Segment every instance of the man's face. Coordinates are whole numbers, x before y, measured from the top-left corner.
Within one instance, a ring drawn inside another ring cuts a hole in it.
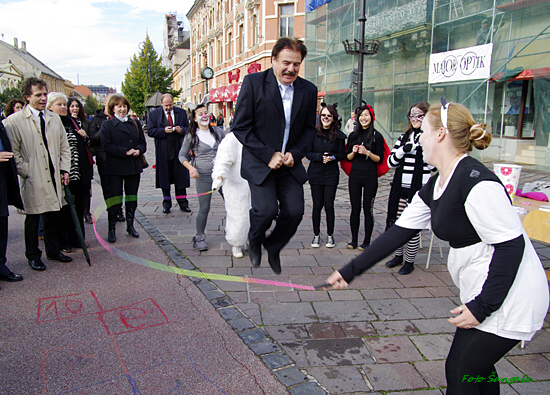
[[[277,57],[272,58],[272,66],[274,74],[279,82],[285,85],[290,85],[295,81],[299,73],[302,61],[301,52],[286,48],[279,52]]]
[[[28,101],[30,106],[39,111],[43,111],[46,107],[47,101],[47,96],[48,92],[46,87],[41,86],[37,85],[31,85],[31,95],[24,98]]]
[[[355,119],[355,111],[351,111],[351,118],[354,119]]]
[[[165,112],[171,112],[173,108],[173,99],[168,97],[164,98],[163,97],[161,104]]]

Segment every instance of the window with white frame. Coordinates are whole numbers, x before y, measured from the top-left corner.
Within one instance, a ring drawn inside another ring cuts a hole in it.
[[[239,26],[239,52],[241,55],[244,51],[245,46],[244,33],[244,26],[245,25],[241,24]]]
[[[290,4],[279,5],[279,37],[293,37],[294,33],[294,20],[295,8],[294,3]]]

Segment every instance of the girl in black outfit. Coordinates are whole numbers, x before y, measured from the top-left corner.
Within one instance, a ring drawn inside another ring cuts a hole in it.
[[[311,245],[314,249],[320,247],[320,232],[321,210],[325,208],[327,220],[327,233],[326,248],[333,248],[335,244],[333,235],[335,219],[334,203],[337,186],[339,182],[339,171],[338,162],[345,158],[345,134],[341,132],[338,123],[338,115],[334,106],[327,105],[321,110],[320,122],[316,127],[317,133],[306,156],[311,162],[308,169],[308,174],[313,204],[312,216],[314,235]]]
[[[115,231],[117,219],[117,214],[121,211],[123,188],[126,196],[125,200],[127,232],[133,237],[138,239],[139,235],[134,228],[134,218],[137,205],[137,196],[142,170],[140,155],[146,152],[146,143],[144,133],[140,123],[128,116],[131,105],[123,95],[112,95],[107,106],[108,114],[113,114],[113,118],[103,122],[100,129],[100,140],[106,155],[106,169],[108,176],[109,189],[113,195],[109,198],[108,211],[108,222],[109,226],[108,241],[113,243],[117,240]]]
[[[373,125],[375,118],[374,109],[367,104],[356,110],[358,121],[353,132],[349,136],[346,155],[348,160],[353,162],[349,176],[349,190],[351,206],[350,222],[352,239],[346,248],[351,249],[357,248],[358,242],[358,234],[360,222],[361,205],[362,205],[365,218],[365,234],[363,243],[359,247],[360,251],[369,245],[374,225],[373,206],[378,185],[377,164],[384,159],[384,144],[382,135],[374,129]]]

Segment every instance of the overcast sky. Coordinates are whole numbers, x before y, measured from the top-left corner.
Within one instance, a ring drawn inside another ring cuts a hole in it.
[[[193,0],[124,0],[108,1],[86,0],[0,0],[0,38],[13,46],[14,37],[26,42],[27,51],[44,63],[62,77],[71,81],[76,85],[79,79],[81,85],[103,85],[114,87],[120,92],[120,87],[132,56],[139,51],[138,47],[148,33],[158,54],[162,54],[164,17],[166,13],[175,12],[179,19],[185,19],[185,26],[189,28],[185,15],[193,4]]]

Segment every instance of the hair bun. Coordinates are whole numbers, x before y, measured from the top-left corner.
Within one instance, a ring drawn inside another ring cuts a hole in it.
[[[469,139],[472,143],[475,148],[481,150],[486,149],[489,145],[492,138],[490,128],[487,124],[483,123],[481,124],[475,124],[471,126],[469,135]]]

